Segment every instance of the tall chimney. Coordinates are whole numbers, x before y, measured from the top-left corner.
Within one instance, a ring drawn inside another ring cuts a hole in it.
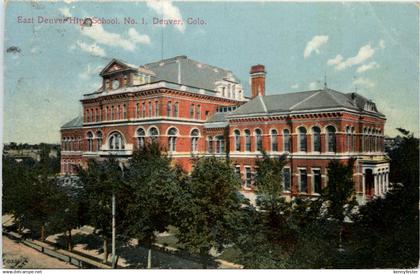
[[[251,67],[250,73],[251,83],[252,98],[253,98],[259,95],[264,96],[265,94],[265,79],[266,73],[264,65],[259,64]]]

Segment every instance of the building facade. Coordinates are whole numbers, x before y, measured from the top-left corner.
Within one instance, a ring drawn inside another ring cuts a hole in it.
[[[242,85],[231,71],[201,63],[182,55],[137,67],[115,59],[101,71],[102,85],[97,91],[84,95],[82,99],[83,114],[61,127],[62,149],[61,174],[73,174],[77,165],[86,166],[89,159],[104,159],[112,156],[126,162],[136,149],[151,141],[158,141],[176,163],[188,172],[192,170],[194,158],[214,155],[218,157],[229,156],[243,182],[243,191],[252,193],[254,186],[254,176],[258,169],[254,161],[264,152],[273,157],[287,154],[287,165],[283,171],[284,196],[290,197],[298,195],[315,196],[328,184],[327,165],[333,159],[344,161],[355,157],[354,178],[356,194],[362,201],[385,193],[388,188],[389,161],[384,152],[384,132],[385,116],[377,110],[375,103],[356,93],[344,93],[327,88],[316,90],[275,95],[265,95],[266,72],[263,65],[252,66],[250,72],[251,98],[245,97]]]

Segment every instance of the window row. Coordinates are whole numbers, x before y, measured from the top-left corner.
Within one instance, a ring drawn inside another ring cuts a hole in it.
[[[306,194],[320,194],[324,186],[321,172],[320,168],[311,168],[311,174],[308,175],[306,168],[299,168],[297,181],[298,183],[298,192]],[[240,165],[235,167],[235,172],[242,181],[244,189],[250,189],[254,188],[254,179],[258,172],[258,167],[254,167],[253,173],[250,166],[245,166],[243,171],[245,172],[241,173]],[[282,182],[283,192],[291,192],[292,182],[290,167],[284,167],[282,173]]]
[[[116,120],[127,119],[127,108],[126,104],[122,104],[124,105],[120,105],[114,106],[114,105],[101,108],[96,108],[86,109],[85,112],[84,121],[89,123],[90,122],[96,122],[110,120]]]
[[[244,149],[246,151],[251,151],[251,133],[249,129],[245,129],[242,137],[239,130],[234,130],[234,145],[235,151],[241,151],[241,141],[243,138],[244,144],[245,142]],[[329,152],[336,152],[336,141],[335,128],[329,125],[326,129],[326,134],[327,138],[326,149]],[[321,152],[321,147],[322,143],[321,138],[321,129],[318,127],[312,127],[312,151]],[[298,129],[298,151],[308,151],[307,144],[307,131],[303,126]],[[254,151],[263,151],[263,135],[261,129],[255,129],[253,139],[254,137]],[[271,129],[270,132],[270,151],[279,151],[279,144],[278,139],[279,135],[277,129]],[[283,151],[290,152],[291,148],[291,144],[290,131],[287,129],[283,129]]]
[[[79,151],[83,149],[82,144],[82,140],[79,138],[77,139],[73,137],[66,137],[62,139],[61,146],[61,150],[64,151]]]
[[[156,117],[160,116],[160,106],[159,101],[147,101],[149,102],[144,101],[142,102],[140,102],[136,103],[136,107],[135,112],[136,118]]]

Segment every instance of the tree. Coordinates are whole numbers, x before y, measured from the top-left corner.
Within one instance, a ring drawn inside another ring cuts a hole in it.
[[[186,249],[193,253],[200,255],[203,267],[207,269],[208,261],[208,256],[210,249],[214,248],[220,252],[225,245],[231,244],[236,234],[236,229],[237,221],[241,215],[241,205],[243,200],[238,192],[240,185],[239,178],[236,176],[233,168],[228,161],[215,158],[216,157],[206,157],[198,160],[191,174],[189,182],[182,195],[183,201],[180,201],[175,207],[174,215],[179,232],[177,236],[179,242],[184,245]]]
[[[66,247],[70,252],[73,248],[72,241],[72,229],[74,229],[85,224],[84,215],[79,213],[88,210],[83,207],[83,202],[81,199],[81,191],[83,191],[78,184],[78,180],[64,177],[59,180],[59,186],[57,194],[59,197],[58,203],[58,207],[55,213],[50,216],[50,226],[53,231],[61,232],[65,235],[66,239]]]
[[[279,268],[284,267],[285,253],[294,237],[290,234],[291,230],[287,224],[288,218],[290,214],[290,206],[282,195],[283,193],[283,168],[286,163],[286,158],[284,155],[280,157],[270,158],[264,151],[262,157],[258,158],[255,165],[258,166],[258,171],[255,177],[258,211],[250,207],[244,211],[245,215],[243,219],[245,222],[241,223],[239,235],[241,235],[236,243],[241,252],[241,260],[245,267],[250,268]]]
[[[105,263],[107,262],[108,254],[108,243],[112,233],[112,195],[116,194],[116,199],[119,203],[117,214],[118,219],[123,220],[122,212],[125,206],[121,201],[125,201],[124,191],[119,190],[124,186],[120,164],[113,158],[111,158],[101,162],[89,161],[87,170],[80,168],[78,173],[83,193],[82,199],[88,210],[88,221],[92,226],[96,228],[96,232],[102,237],[104,254],[103,261]]]
[[[333,218],[339,222],[339,224],[342,224],[346,213],[345,210],[345,205],[350,205],[346,208],[348,212],[356,203],[354,195],[353,168],[356,159],[352,158],[348,160],[347,164],[344,164],[337,160],[333,160],[329,162],[327,169],[328,169],[328,182],[327,187],[324,188],[321,194],[322,200],[326,201],[328,205],[328,214]]]
[[[353,217],[354,221],[347,244],[349,251],[348,263],[345,267],[363,268],[413,268],[418,267],[419,257],[419,212],[418,208],[419,202],[418,182],[419,174],[419,140],[408,131],[400,129],[402,136],[401,141],[395,148],[388,152],[391,158],[391,173],[392,187],[384,198],[377,198],[361,207],[358,214]]]
[[[146,145],[140,150],[135,152],[129,163],[129,169],[127,179],[130,200],[127,205],[126,210],[127,217],[124,226],[129,237],[138,239],[139,244],[144,244],[148,250],[148,260],[147,267],[151,269],[151,249],[156,237],[156,232],[164,232],[171,223],[171,209],[174,199],[179,193],[178,177],[179,173],[171,164],[171,159],[161,153],[162,150],[156,141]]]
[[[13,214],[15,221],[18,225],[18,229],[26,228],[30,229],[33,237],[39,237],[43,242],[46,238],[49,221],[49,217],[57,212],[59,199],[58,193],[59,188],[57,184],[57,178],[44,170],[40,170],[36,168],[36,164],[30,161],[23,161],[19,163],[12,159],[3,158],[3,184],[4,195],[3,199],[5,212]]]

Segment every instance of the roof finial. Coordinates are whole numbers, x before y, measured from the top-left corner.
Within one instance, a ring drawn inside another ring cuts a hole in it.
[[[327,89],[327,75],[325,71],[324,78],[324,89]]]

